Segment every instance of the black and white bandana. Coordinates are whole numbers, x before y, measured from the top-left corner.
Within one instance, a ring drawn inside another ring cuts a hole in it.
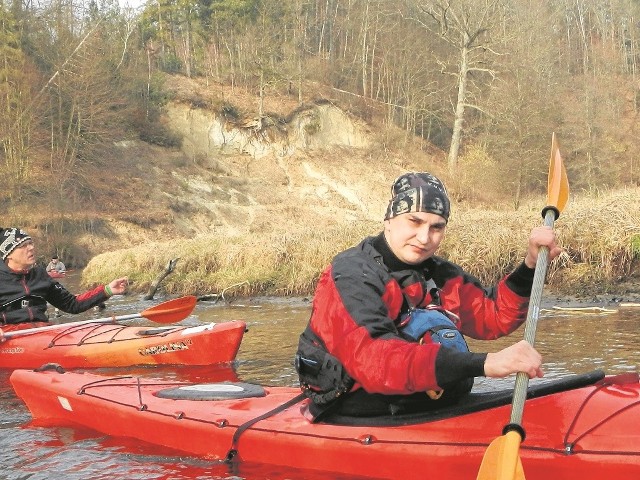
[[[437,177],[425,172],[414,172],[401,175],[393,182],[391,189],[392,198],[389,203],[385,217],[386,220],[404,213],[415,212],[424,212],[433,213],[439,215],[448,221],[450,210],[450,202],[444,185]]]
[[[32,239],[24,230],[16,228],[0,228],[0,255],[2,256],[2,260],[5,260],[12,251],[25,242]]]

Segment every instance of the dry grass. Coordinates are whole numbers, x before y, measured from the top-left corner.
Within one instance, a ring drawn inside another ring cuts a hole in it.
[[[638,188],[620,190],[595,197],[580,197],[570,204],[563,218],[561,230],[563,242],[567,251],[562,271],[558,272],[557,282],[569,287],[574,284],[586,288],[594,288],[601,285],[606,289],[612,288],[626,277],[632,274],[640,259],[640,253],[637,248],[640,237],[640,208]]]
[[[129,277],[134,291],[145,291],[172,258],[180,258],[175,271],[165,279],[162,285],[166,292],[179,294],[192,293],[202,294],[217,293],[233,285],[239,285],[233,290],[233,295],[306,295],[313,291],[316,279],[331,257],[345,248],[358,242],[363,235],[376,233],[376,224],[362,224],[357,226],[340,225],[324,232],[302,231],[268,237],[259,235],[239,238],[224,238],[204,236],[189,240],[155,243],[98,255],[88,264],[83,274],[84,283],[91,284],[124,275]]]
[[[314,230],[313,220],[290,228],[289,233],[230,238],[207,236],[146,245],[99,255],[91,260],[84,272],[84,282],[90,284],[125,275],[131,279],[134,291],[145,291],[171,258],[180,257],[176,270],[161,285],[167,292],[176,294],[195,293],[199,294],[218,293],[233,285],[238,285],[233,295],[311,295],[319,274],[336,253],[356,243],[364,236],[375,234],[381,229],[381,222],[369,222],[341,224],[319,231]],[[555,226],[565,253],[552,263],[549,275],[549,285],[559,292],[577,294],[590,290],[594,293],[612,291],[618,281],[632,272],[639,259],[640,229],[640,206],[638,189],[624,189],[594,197],[578,196],[572,198]],[[524,257],[529,229],[542,223],[539,201],[525,205],[518,211],[497,211],[456,206],[440,254],[459,264],[487,284],[491,284],[515,267]]]
[[[594,196],[577,195],[571,198],[565,210],[554,226],[565,252],[550,265],[548,284],[560,293],[584,294],[588,291],[595,293],[615,291],[616,284],[632,274],[640,259],[640,252],[637,246],[640,239],[640,206],[638,189],[625,189]],[[472,209],[459,212],[449,228],[449,233],[440,253],[444,253],[486,283],[493,283],[521,261],[525,252],[527,234],[530,229],[541,222],[540,207],[531,202],[516,212],[497,212]]]

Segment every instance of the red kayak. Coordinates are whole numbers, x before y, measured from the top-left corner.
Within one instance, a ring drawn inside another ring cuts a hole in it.
[[[9,378],[16,392],[27,404],[37,426],[83,426],[111,436],[128,437],[214,460],[255,462],[295,468],[320,470],[336,474],[394,479],[475,479],[489,442],[499,436],[510,415],[511,391],[473,393],[455,405],[427,412],[383,417],[328,417],[320,423],[311,423],[306,416],[308,405],[297,388],[269,387],[230,382],[193,385],[132,377],[109,377],[83,373],[16,370]],[[589,480],[640,478],[640,386],[637,373],[606,377],[601,371],[530,385],[523,423],[527,435],[519,450],[526,480],[574,479]]]
[[[36,368],[48,363],[55,363],[67,368],[121,367],[135,365],[205,365],[233,361],[237,353],[246,328],[245,321],[214,323],[192,327],[174,326],[151,327],[147,326],[126,326],[115,323],[94,323],[89,321],[69,326],[62,325],[31,330],[26,334],[17,336],[0,343],[0,368]]]
[[[47,272],[50,277],[53,278],[64,278],[66,275],[66,271],[58,271],[52,270]]]

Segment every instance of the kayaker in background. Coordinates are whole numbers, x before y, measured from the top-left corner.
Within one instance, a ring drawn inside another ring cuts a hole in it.
[[[535,227],[530,234],[524,262],[491,289],[485,289],[478,280],[453,263],[434,255],[444,237],[450,211],[450,203],[445,187],[439,179],[428,173],[407,173],[394,180],[382,232],[337,255],[321,275],[316,288],[310,322],[300,338],[295,361],[303,391],[312,399],[310,411],[315,418],[325,413],[365,416],[418,411],[452,403],[470,391],[475,376],[502,377],[522,371],[531,378],[543,376],[541,355],[527,342],[522,340],[496,353],[470,353],[462,334],[477,339],[493,339],[508,335],[525,321],[539,247],[549,247],[549,261],[562,252],[550,227]]]
[[[65,287],[50,277],[44,268],[36,265],[35,247],[32,238],[23,230],[16,228],[0,228],[0,254],[3,260],[0,264],[0,327],[5,331],[9,331],[48,325],[47,302],[65,312],[73,314],[84,312],[106,300],[113,295],[126,293],[127,278],[115,279],[107,285],[102,285],[77,296],[68,291]],[[0,340],[2,336],[2,330],[0,330]]]
[[[46,269],[47,272],[54,272],[59,273],[61,274],[66,272],[66,268],[64,264],[60,261],[58,256],[56,255],[55,255],[51,257],[51,260],[47,266]]]

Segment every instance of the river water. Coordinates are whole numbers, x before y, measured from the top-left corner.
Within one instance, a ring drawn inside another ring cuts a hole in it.
[[[109,438],[92,431],[67,428],[41,428],[31,426],[29,412],[10,387],[8,378],[11,372],[0,368],[0,479],[76,479],[111,480],[115,478],[134,479],[227,479],[231,480],[300,479],[340,479],[333,475],[268,466],[241,464],[239,470],[230,471],[228,466],[183,455],[139,442],[117,438]],[[310,302],[306,299],[281,299],[266,298],[249,301],[221,302],[199,302],[193,314],[182,323],[191,325],[240,319],[247,322],[249,330],[245,335],[237,359],[233,364],[209,367],[133,368],[125,372],[147,376],[204,382],[232,380],[275,386],[296,386],[297,378],[292,362],[300,332],[304,329],[310,313]],[[637,332],[640,321],[640,307],[620,307],[616,305],[605,305],[611,313],[570,312],[552,309],[554,303],[549,303],[541,315],[536,336],[536,346],[544,357],[544,367],[547,378],[602,369],[609,375],[638,370],[640,351]],[[143,301],[138,294],[110,298],[107,310],[99,313],[89,312],[79,316],[61,316],[58,321],[74,321],[95,316],[118,315],[139,312],[165,299],[159,296],[155,301]],[[490,342],[470,341],[470,349],[477,351],[496,351],[523,338],[523,327],[509,337]],[[514,377],[504,379],[481,379],[474,388],[488,390],[513,387]],[[63,281],[71,291],[76,291],[79,278],[72,275]]]

